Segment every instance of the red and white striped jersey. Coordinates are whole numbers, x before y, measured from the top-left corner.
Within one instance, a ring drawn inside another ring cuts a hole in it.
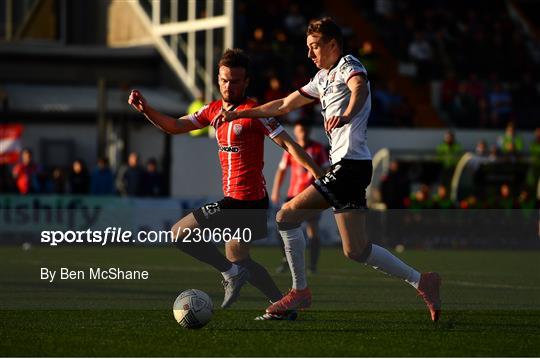
[[[21,142],[21,138],[23,131],[23,126],[20,124],[0,124],[0,164],[14,164],[18,162],[19,158],[19,153],[22,149]]]
[[[265,136],[273,138],[282,132],[283,128],[275,118],[262,118],[258,119],[248,118],[239,118],[231,122],[213,121],[222,110],[222,100],[217,100],[206,105],[197,112],[188,117],[199,129],[211,124],[216,130],[216,137],[218,145],[219,157],[222,170],[222,185],[224,196],[240,200],[257,200],[266,196],[265,180],[263,174],[264,140]],[[257,106],[255,101],[247,99],[233,109],[239,111]]]
[[[287,193],[287,197],[291,198],[297,195],[310,185],[314,179],[311,173],[307,170],[299,163],[287,152],[285,150],[278,168],[284,169],[291,168],[290,184]],[[318,165],[322,168],[326,167],[329,164],[327,152],[323,145],[315,141],[311,141],[303,148],[313,160]]]

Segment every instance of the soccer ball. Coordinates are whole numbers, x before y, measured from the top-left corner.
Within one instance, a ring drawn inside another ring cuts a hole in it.
[[[213,304],[211,298],[203,291],[195,289],[190,289],[181,293],[176,299],[173,306],[173,313],[176,320],[182,327],[189,329],[197,329],[201,328],[211,320],[213,313]]]

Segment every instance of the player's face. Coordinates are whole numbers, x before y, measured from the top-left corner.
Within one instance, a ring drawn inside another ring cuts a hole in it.
[[[306,142],[309,136],[308,130],[303,126],[301,125],[296,125],[293,131],[297,142]]]
[[[224,66],[219,67],[218,81],[219,85],[221,94],[224,101],[230,103],[235,103],[240,101],[243,99],[248,82],[246,71],[244,68],[231,68]]]
[[[314,63],[318,69],[329,69],[333,64],[331,61],[331,54],[332,46],[333,42],[324,40],[321,35],[317,34],[310,34],[307,38],[308,56]]]

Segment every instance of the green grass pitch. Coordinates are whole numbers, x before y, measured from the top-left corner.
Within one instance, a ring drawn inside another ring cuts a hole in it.
[[[216,309],[223,300],[219,274],[172,248],[107,248],[85,247],[53,248],[35,247],[29,251],[3,246],[0,252],[0,356],[339,356],[540,356],[540,252],[506,251],[427,251],[407,250],[399,256],[419,269],[439,271],[443,277],[443,316],[439,323],[430,322],[425,306],[408,285],[344,258],[337,247],[322,250],[319,273],[309,277],[314,299],[312,309],[301,313],[297,321],[261,322],[252,320],[268,305],[261,294],[249,286],[243,289],[239,301],[229,310],[217,309],[211,322],[201,330],[185,330],[176,323],[172,315],[172,303],[180,292],[189,288],[203,289],[213,298]],[[65,281],[48,283],[39,279],[40,267],[57,268],[61,266],[77,269],[114,266],[124,269],[148,269],[151,277],[146,281]],[[267,267],[283,291],[291,284],[289,274],[274,275],[273,270],[280,260],[277,248],[254,248],[253,257]]]

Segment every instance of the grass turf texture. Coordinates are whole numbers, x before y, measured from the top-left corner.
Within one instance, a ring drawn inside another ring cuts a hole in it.
[[[172,315],[172,303],[179,292],[189,288],[198,288],[210,294],[217,309],[222,299],[222,290],[219,286],[220,275],[209,268],[174,250],[167,248],[96,248],[92,247],[50,248],[38,247],[25,252],[18,247],[0,247],[0,352],[0,356],[540,356],[540,252],[476,251],[406,251],[399,256],[418,268],[440,271],[443,276],[443,317],[439,323],[431,323],[424,305],[410,286],[343,258],[338,249],[330,248],[322,250],[319,274],[309,277],[314,296],[313,308],[301,314],[296,322],[260,322],[252,320],[267,306],[262,296],[250,285],[243,289],[240,300],[229,310],[216,310],[213,320],[201,330],[186,330],[177,325]],[[111,266],[129,269],[149,269],[150,279],[146,281],[58,281],[52,284],[38,279],[41,266],[56,270],[61,266],[76,269]],[[280,254],[276,248],[254,248],[253,257],[272,271],[278,263]],[[273,275],[279,286],[285,290],[290,282],[289,274]]]

